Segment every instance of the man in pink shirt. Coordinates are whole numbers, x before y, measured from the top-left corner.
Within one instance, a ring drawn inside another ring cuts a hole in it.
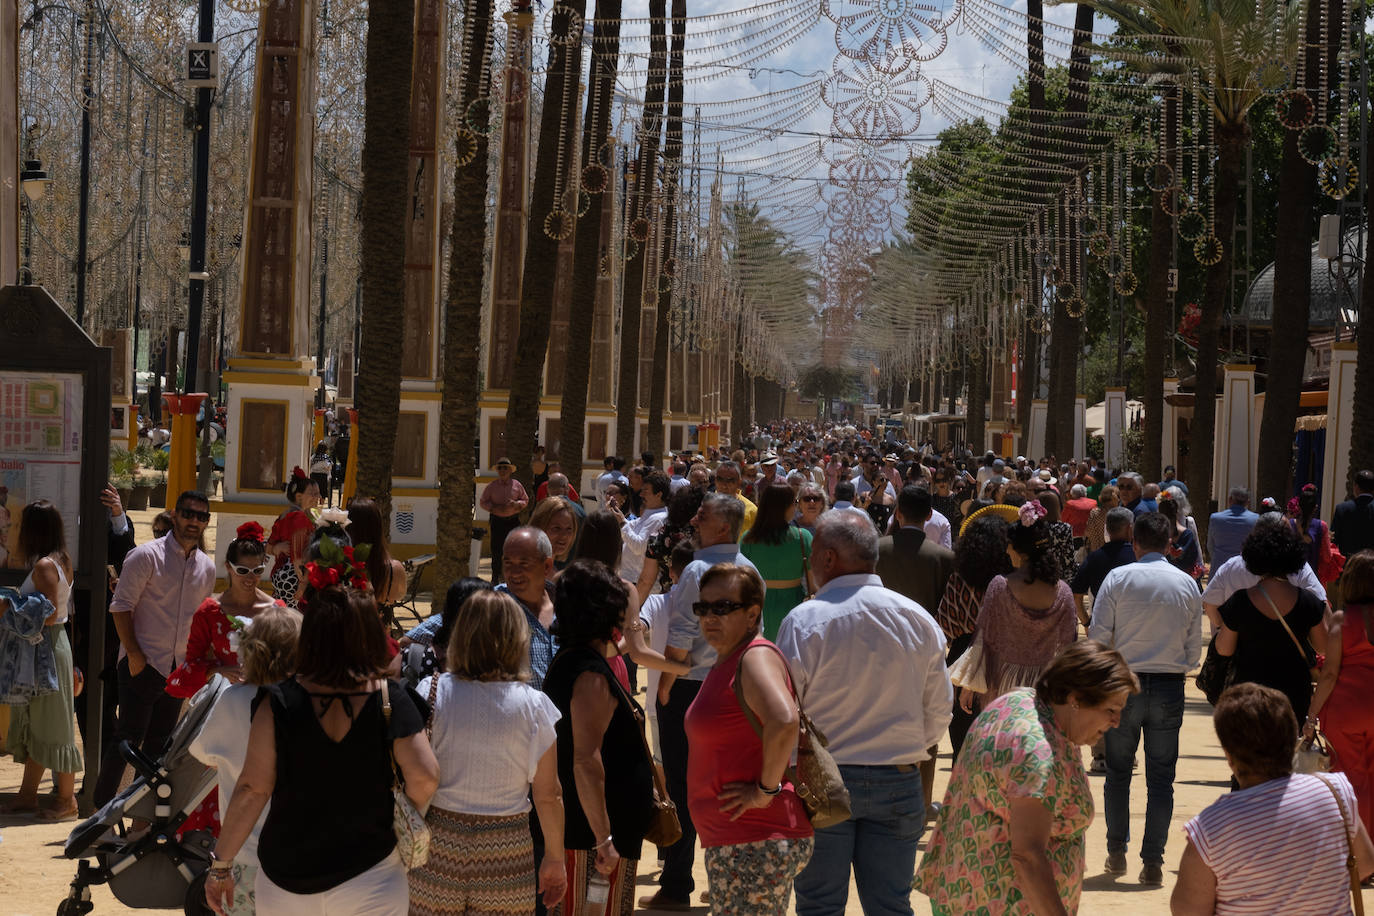
[[[492,582],[499,583],[503,577],[503,549],[506,536],[520,524],[519,515],[528,505],[528,496],[521,483],[513,477],[514,465],[507,457],[501,457],[494,466],[499,478],[483,488],[479,502],[481,507],[489,513],[491,525]]]
[[[200,549],[201,537],[211,518],[206,494],[186,490],[177,499],[170,533],[141,545],[128,552],[109,608],[119,637],[120,657],[117,668],[118,710],[114,734],[103,750],[93,799],[98,808],[115,796],[125,769],[120,744],[126,740],[153,760],[158,759],[179,715],[183,701],[166,693],[166,678],[185,658],[191,623],[198,606],[213,592],[216,574],[214,561]]]

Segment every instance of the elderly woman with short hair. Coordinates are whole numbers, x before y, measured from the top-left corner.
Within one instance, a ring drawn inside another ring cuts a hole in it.
[[[828,508],[828,502],[824,487],[814,483],[804,483],[797,492],[797,506],[798,510],[792,521],[793,525],[814,535],[816,524],[820,517]]]
[[[1374,844],[1358,815],[1356,796],[1344,775],[1294,774],[1292,761],[1297,742],[1297,722],[1287,697],[1276,689],[1245,682],[1226,689],[1217,702],[1213,719],[1217,736],[1240,789],[1211,804],[1184,826],[1189,841],[1180,860],[1178,879],[1171,898],[1171,913],[1181,916],[1237,912],[1350,914],[1351,908],[1348,851],[1353,852],[1360,877],[1374,873]]]
[[[720,562],[706,571],[700,581],[699,600],[692,606],[703,636],[716,652],[717,659],[685,716],[689,752],[687,784],[690,813],[704,849],[712,913],[786,914],[794,877],[810,861],[814,833],[792,783],[784,777],[798,740],[799,714],[787,666],[776,646],[760,634],[765,588],[758,571],[746,566]]]
[[[286,680],[292,673],[302,620],[301,613],[276,604],[258,612],[249,625],[238,634],[237,666],[241,682],[230,685],[216,697],[203,726],[190,745],[190,753],[203,763],[217,769],[219,807],[227,812],[238,779],[244,766],[252,721],[252,705],[260,687]],[[257,847],[265,816],[265,811],[255,822],[249,835],[237,854],[233,868],[234,893],[224,906],[225,916],[251,916],[255,911],[254,887],[258,869]]]
[[[1085,833],[1093,818],[1092,792],[1081,762],[1081,746],[1091,745],[1118,724],[1128,698],[1140,688],[1121,654],[1091,640],[1069,644],[1043,671],[1034,688],[1017,688],[994,699],[975,721],[956,760],[948,788],[914,886],[929,897],[934,916],[982,912],[1047,916],[1077,912],[1082,889],[1085,857]]]

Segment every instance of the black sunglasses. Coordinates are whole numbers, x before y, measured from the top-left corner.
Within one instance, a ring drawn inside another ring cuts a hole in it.
[[[711,616],[725,616],[749,606],[745,603],[732,601],[727,599],[723,599],[713,602],[698,601],[693,603],[692,608],[694,615],[698,617]]]
[[[182,519],[190,521],[193,520],[208,523],[211,517],[210,511],[196,510],[182,507],[178,509],[178,513]]]
[[[815,495],[808,495],[799,497],[799,502],[817,502],[821,501],[822,497]]]

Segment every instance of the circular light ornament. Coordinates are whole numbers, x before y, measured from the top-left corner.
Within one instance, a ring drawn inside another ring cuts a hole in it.
[[[1289,130],[1301,130],[1311,125],[1315,116],[1315,106],[1312,100],[1303,89],[1290,89],[1280,93],[1276,101],[1276,115],[1281,124]]]
[[[1180,237],[1188,241],[1195,241],[1207,233],[1207,220],[1198,208],[1194,207],[1179,215],[1178,222],[1178,232]]]
[[[1337,152],[1337,138],[1333,129],[1327,124],[1313,124],[1300,131],[1298,138],[1298,150],[1303,159],[1309,164],[1317,165]]]
[[[1222,244],[1214,235],[1208,234],[1199,238],[1194,242],[1193,251],[1195,259],[1204,266],[1213,266],[1221,261],[1224,250]]]
[[[1100,259],[1106,257],[1112,250],[1113,246],[1113,242],[1110,235],[1104,231],[1097,231],[1090,236],[1088,242],[1089,252],[1095,257]]]
[[[464,113],[464,121],[470,131],[479,136],[486,136],[490,133],[491,106],[489,97],[483,97],[473,100],[467,107]]]
[[[1155,160],[1146,171],[1144,180],[1147,187],[1153,192],[1160,193],[1174,185],[1174,169],[1168,163],[1161,160]]]
[[[631,222],[629,229],[629,234],[632,239],[638,243],[642,243],[646,241],[649,235],[650,229],[650,223],[645,217],[638,217]]]
[[[551,239],[558,241],[566,240],[572,233],[575,222],[573,215],[560,207],[552,210],[547,214],[543,222],[543,232]]]
[[[1290,84],[1292,76],[1291,71],[1286,62],[1279,58],[1271,57],[1260,64],[1255,73],[1255,79],[1262,91],[1272,94],[1282,93]]]
[[[1115,278],[1114,287],[1117,293],[1123,296],[1130,296],[1135,292],[1138,286],[1138,279],[1132,270],[1127,269],[1122,271],[1120,275]]]
[[[581,189],[590,194],[602,194],[608,185],[608,173],[605,167],[597,163],[593,163],[583,168],[581,175]]]
[[[1324,159],[1318,169],[1318,181],[1323,193],[1336,200],[1342,200],[1357,190],[1359,182],[1359,169],[1347,156],[1339,155]]]
[[[1086,305],[1084,298],[1074,296],[1063,301],[1062,305],[1066,316],[1072,319],[1079,319],[1083,317]]]

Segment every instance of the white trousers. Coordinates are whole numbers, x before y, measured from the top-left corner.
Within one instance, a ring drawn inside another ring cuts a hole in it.
[[[393,851],[386,859],[359,875],[329,890],[313,894],[295,894],[277,886],[259,868],[255,886],[256,912],[261,916],[280,914],[287,916],[407,916],[409,908],[409,891],[406,872],[397,852]]]

